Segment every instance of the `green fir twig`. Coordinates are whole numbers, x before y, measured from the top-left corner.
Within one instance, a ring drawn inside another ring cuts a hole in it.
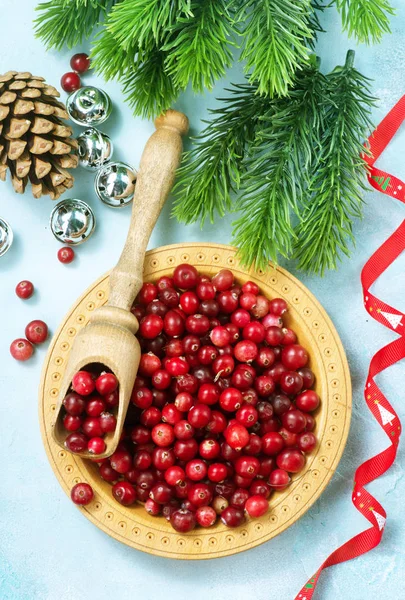
[[[336,0],[336,5],[342,17],[342,22],[344,30],[348,32],[350,36],[354,36],[358,41],[368,43],[375,43],[380,41],[384,33],[390,33],[390,17],[396,12],[388,0]]]

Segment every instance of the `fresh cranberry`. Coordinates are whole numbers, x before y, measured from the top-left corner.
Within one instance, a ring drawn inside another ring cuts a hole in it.
[[[183,392],[188,392],[186,393],[194,394],[197,392],[199,385],[197,378],[193,374],[188,373],[188,374],[178,377],[176,383],[176,394]]]
[[[237,343],[234,349],[234,354],[236,359],[241,362],[251,362],[257,357],[258,351],[257,345],[253,342],[249,340],[244,340]]]
[[[16,285],[15,291],[17,296],[22,299],[26,299],[30,298],[33,294],[34,292],[34,288],[33,284],[29,281],[28,280],[24,280],[20,282]]]
[[[286,394],[290,395],[294,395],[298,394],[301,390],[303,385],[303,378],[297,372],[293,371],[285,371],[281,376],[279,381],[281,390]]]
[[[305,429],[307,421],[306,420],[306,416],[299,410],[290,410],[283,414],[281,418],[283,426],[289,431],[293,433],[301,433]]]
[[[174,453],[178,459],[188,461],[193,459],[196,455],[198,451],[198,444],[196,440],[192,438],[187,440],[176,440],[174,447]]]
[[[161,505],[156,502],[151,498],[148,498],[145,503],[145,509],[149,514],[153,516],[157,516],[160,514],[161,510]]]
[[[76,416],[81,415],[84,411],[86,404],[84,399],[77,393],[71,392],[64,397],[63,404],[65,409],[69,415]]]
[[[174,441],[175,437],[174,432],[172,426],[166,423],[162,423],[155,426],[152,430],[152,439],[155,444],[160,447],[167,447],[171,445]]]
[[[202,458],[208,460],[212,460],[216,458],[220,455],[221,449],[219,442],[216,439],[209,438],[202,441],[199,446],[199,453]]]
[[[181,533],[186,533],[194,529],[196,525],[196,518],[193,512],[189,510],[185,509],[178,509],[173,512],[170,516],[170,522],[173,528],[177,531]]]
[[[136,493],[134,488],[129,482],[125,481],[119,481],[113,485],[112,490],[112,494],[115,499],[121,504],[125,506],[131,505],[135,502],[136,498]]]
[[[264,515],[268,510],[269,504],[267,499],[261,495],[252,495],[247,501],[245,505],[245,509],[248,515],[252,518],[258,518]]]
[[[202,428],[207,426],[211,419],[211,409],[205,404],[198,403],[191,408],[188,414],[188,421],[193,427],[197,428]]]
[[[225,480],[227,476],[227,466],[222,463],[212,463],[208,468],[208,476],[209,480],[215,483],[219,483]]]
[[[239,308],[232,313],[231,318],[231,323],[235,325],[239,328],[244,328],[251,320],[251,316],[247,309],[241,308]]]
[[[232,385],[238,389],[243,391],[251,387],[253,383],[256,373],[254,369],[248,365],[238,365],[232,374],[231,381]]]
[[[92,487],[87,483],[78,483],[71,489],[71,499],[75,504],[80,505],[88,505],[92,501],[94,497],[94,493]]]
[[[156,286],[157,287],[159,291],[163,291],[165,289],[169,288],[173,288],[174,283],[173,279],[167,276],[163,276],[158,279]]]
[[[226,526],[231,527],[237,527],[241,525],[245,520],[244,511],[230,506],[222,512],[220,516],[221,520]]]
[[[171,376],[167,371],[163,369],[159,369],[153,374],[152,379],[152,383],[154,387],[158,390],[163,390],[167,389],[170,385],[171,381]]]
[[[200,314],[195,314],[187,317],[186,324],[186,330],[191,334],[199,336],[204,336],[209,330],[210,326],[210,322],[207,316]]]
[[[158,299],[155,299],[146,306],[146,314],[154,314],[163,318],[169,310],[167,306],[162,302]],[[146,315],[144,314],[143,313],[142,317]]]
[[[166,470],[164,475],[166,483],[171,486],[174,486],[185,480],[185,470],[178,466],[172,466]]]
[[[222,412],[217,411],[213,410],[211,414],[211,419],[206,428],[210,433],[222,433],[226,429],[227,425],[227,421],[225,417]]]
[[[197,269],[191,265],[185,264],[179,264],[175,269],[173,275],[173,281],[175,286],[181,289],[190,289],[196,287],[199,281],[199,277]]]
[[[221,312],[226,314],[230,314],[234,312],[238,307],[238,295],[231,290],[227,290],[222,292],[218,294],[217,299]]]
[[[277,417],[273,417],[265,421],[260,424],[259,434],[262,436],[266,434],[266,433],[278,431],[280,428],[280,423]]]
[[[88,451],[93,454],[101,454],[105,451],[106,447],[106,444],[102,437],[92,437],[88,442],[87,447]]]
[[[194,335],[186,335],[183,340],[184,351],[188,357],[195,356],[197,359],[197,353],[201,345],[200,338]],[[198,359],[197,363],[199,364],[200,362]]]
[[[208,506],[202,506],[197,509],[196,514],[196,519],[198,524],[203,527],[207,528],[212,526],[216,522],[217,516],[216,512],[212,507]]]
[[[310,368],[306,367],[297,370],[297,372],[302,376],[303,380],[303,388],[307,390],[311,388],[314,384],[315,380],[315,376],[313,372]]]
[[[218,356],[218,351],[214,346],[210,345],[206,345],[201,347],[198,351],[198,358],[200,363],[207,366],[212,364]]]
[[[275,468],[276,466],[275,458],[273,457],[263,457],[265,458],[261,458],[260,464],[259,475],[261,477],[267,478]]]
[[[191,439],[194,435],[195,430],[189,422],[185,420],[182,420],[177,422],[174,426],[174,434],[177,439],[182,440],[186,440]]]
[[[278,468],[286,471],[292,473],[296,473],[302,470],[305,464],[305,458],[301,451],[293,449],[284,449],[277,457],[276,461]]]
[[[81,426],[82,422],[82,418],[79,416],[75,416],[68,414],[66,414],[63,419],[63,423],[64,427],[67,431],[72,432],[79,430]]]
[[[248,501],[249,495],[249,491],[245,488],[239,488],[235,490],[235,491],[232,495],[229,501],[230,506],[240,509],[244,509],[247,499]]]
[[[176,457],[173,450],[170,448],[157,447],[153,449],[152,458],[153,464],[155,468],[163,471],[173,466],[176,461]]]
[[[66,438],[64,443],[66,447],[70,452],[77,453],[83,452],[87,449],[87,445],[88,439],[86,435],[82,433],[78,432],[73,432]]]
[[[73,71],[77,73],[84,73],[89,69],[90,65],[90,60],[89,56],[85,53],[78,53],[73,55],[70,61],[70,65]]]
[[[311,412],[317,409],[320,403],[320,399],[318,395],[315,391],[311,390],[306,390],[300,394],[296,397],[295,401],[297,408],[305,412]]]
[[[215,298],[215,295],[216,291],[214,285],[210,282],[206,282],[200,281],[196,289],[197,295],[200,300],[205,301],[211,300]]]
[[[259,286],[255,283],[251,281],[247,281],[241,288],[243,293],[252,293],[256,296],[259,292]]]
[[[207,484],[201,483],[197,483],[192,485],[188,493],[188,498],[193,505],[197,507],[209,505],[211,501],[213,496],[211,488]]]
[[[230,345],[238,341],[240,337],[240,335],[239,330],[237,326],[231,323],[226,323],[225,326],[231,337],[230,341]]]
[[[160,482],[153,486],[149,493],[149,497],[156,501],[157,503],[162,504],[166,504],[170,500],[172,496],[172,492],[171,487],[164,482]]]
[[[289,475],[286,470],[278,468],[272,471],[269,476],[269,483],[270,487],[278,490],[282,490],[286,488],[290,484],[291,480]]]
[[[10,346],[10,353],[15,360],[21,361],[25,361],[29,359],[32,355],[34,350],[33,346],[31,342],[23,338],[20,338],[13,341]]]
[[[257,377],[254,383],[255,389],[260,397],[269,397],[274,391],[275,387],[275,383],[273,378],[267,375],[261,375]]]
[[[264,331],[266,331],[265,336],[266,343],[270,345],[271,346],[277,346],[282,342],[284,334],[280,328],[276,326],[270,326]]]
[[[151,440],[151,435],[150,431],[147,427],[140,425],[136,425],[131,431],[131,440],[136,444],[146,444],[150,442]]]
[[[157,299],[158,294],[158,290],[156,286],[152,283],[144,283],[139,293],[139,302],[144,305],[147,305]]]
[[[63,247],[58,250],[57,257],[60,262],[64,264],[68,264],[72,262],[75,258],[75,254],[74,250],[70,247]]]
[[[276,383],[279,383],[283,374],[289,371],[288,370],[281,362],[275,362],[270,369],[265,370],[265,374],[271,376]]]
[[[284,447],[284,439],[279,433],[275,432],[270,432],[265,434],[262,438],[262,450],[265,455],[272,456],[276,456]]]
[[[220,394],[219,403],[222,409],[228,412],[233,412],[237,410],[241,407],[242,401],[243,400],[241,392],[235,388],[229,387]]]
[[[256,406],[256,407],[258,414],[258,419],[263,422],[268,420],[272,418],[273,414],[273,407],[270,403],[265,401],[260,401]]]
[[[138,472],[135,483],[136,483],[137,489],[140,489],[148,491],[156,484],[157,480],[155,473],[150,470],[145,470],[147,471]]]
[[[94,391],[95,387],[95,383],[92,376],[89,372],[85,371],[79,371],[73,376],[72,383],[72,387],[74,391],[82,396],[88,396]]]
[[[258,353],[255,363],[259,368],[266,369],[270,368],[274,364],[275,360],[275,353],[273,349],[268,347],[260,347]]]
[[[269,311],[269,301],[265,297],[261,295],[257,295],[256,299],[256,303],[254,307],[252,308],[251,312],[255,318],[259,319],[264,317]]]
[[[291,409],[291,403],[290,399],[286,396],[282,394],[278,394],[273,397],[272,402],[273,409],[275,415],[280,416],[284,414],[286,412]]]
[[[231,339],[231,335],[227,329],[224,326],[220,325],[213,328],[210,334],[210,338],[213,344],[218,347],[225,347],[230,343]]]
[[[153,394],[149,389],[145,387],[135,388],[134,389],[131,396],[131,400],[135,406],[143,410],[148,408],[152,405],[153,401]]]
[[[261,451],[262,447],[262,442],[261,438],[257,435],[253,433],[249,435],[249,441],[247,445],[245,446],[243,450],[245,454],[255,456],[259,455]]]
[[[293,370],[299,369],[306,366],[309,357],[307,351],[301,346],[296,344],[292,344],[283,348],[282,352],[281,357],[283,363],[288,369]]]
[[[148,341],[147,340],[146,348],[147,352],[150,352],[154,354],[160,358],[164,356],[164,349],[166,345],[166,340],[165,336],[161,334],[162,335],[159,335],[155,338]]]
[[[258,413],[255,407],[251,405],[247,404],[242,406],[239,409],[236,414],[236,418],[240,423],[246,427],[251,427],[257,422],[258,418]]]
[[[283,328],[282,330],[283,334],[282,345],[285,346],[293,344],[295,344],[297,340],[297,337],[294,331],[288,328]]]
[[[264,327],[259,321],[253,321],[244,326],[242,333],[243,339],[252,341],[257,344],[262,343],[265,337],[266,331]]]
[[[130,453],[126,450],[122,449],[118,449],[110,456],[110,463],[112,468],[119,473],[123,474],[130,470],[132,466],[132,457]]]
[[[100,476],[106,481],[110,483],[113,483],[119,479],[119,473],[113,469],[108,461],[100,465],[99,470]]]
[[[152,455],[146,450],[140,449],[135,453],[133,461],[133,467],[136,469],[141,471],[146,470],[152,465]]]
[[[229,502],[228,501],[225,497],[219,495],[214,497],[212,502],[211,505],[217,515],[219,515],[229,506]]]
[[[312,431],[315,427],[316,423],[314,417],[310,414],[306,414],[306,419],[307,423],[306,426],[305,431]]]
[[[238,457],[235,461],[235,469],[237,474],[243,477],[252,478],[256,477],[259,471],[260,465],[260,461],[256,457],[247,455]]]
[[[155,355],[151,352],[140,355],[141,356],[138,371],[141,375],[147,377],[151,377],[157,370],[161,368],[161,360]]]
[[[98,418],[91,417],[87,417],[83,422],[82,427],[84,432],[89,438],[94,437],[102,437],[103,433],[100,422]]]
[[[200,481],[206,477],[207,473],[207,468],[206,464],[203,460],[199,459],[193,459],[187,463],[185,469],[187,477],[192,481]]]
[[[242,393],[243,403],[245,403],[249,404],[253,406],[256,406],[258,402],[258,397],[257,392],[253,389],[246,389],[248,390],[243,390]]]
[[[113,408],[117,406],[119,402],[119,393],[116,389],[113,393],[106,395],[103,399],[106,404],[109,408]]]
[[[283,438],[285,447],[292,447],[296,448],[297,446],[297,434],[293,432],[290,431],[284,427],[283,426],[280,430],[279,428],[279,433]]]
[[[247,429],[238,422],[228,425],[228,426],[224,432],[224,436],[227,444],[234,450],[240,450],[246,446],[249,442],[250,437]]]
[[[161,317],[155,314],[147,314],[142,320],[140,324],[139,331],[143,338],[150,339],[156,338],[163,330],[163,325],[164,321]],[[165,315],[166,320],[167,315]]]
[[[245,292],[239,297],[239,301],[240,307],[248,311],[251,311],[256,305],[257,299],[257,295],[254,294],[250,292]]]
[[[262,479],[255,479],[249,488],[249,492],[250,496],[254,496],[259,495],[269,499],[271,492],[270,488],[266,482]]]
[[[159,292],[159,300],[164,304],[170,309],[174,309],[174,311],[181,315],[177,308],[179,303],[179,295],[177,291],[173,288],[167,288]]]
[[[297,444],[299,449],[303,452],[311,452],[316,447],[317,441],[316,437],[313,433],[309,432],[305,432],[298,435],[297,440]]]
[[[34,320],[27,325],[25,329],[25,336],[31,343],[36,344],[41,344],[47,339],[48,335],[48,328],[45,322],[41,320]]]
[[[88,416],[93,417],[98,417],[102,414],[106,407],[104,402],[103,401],[100,397],[96,397],[91,399],[87,402],[86,408],[86,412]]]
[[[212,283],[217,291],[219,292],[227,290],[231,288],[234,281],[234,277],[233,272],[227,269],[223,269],[217,273],[212,279]]]

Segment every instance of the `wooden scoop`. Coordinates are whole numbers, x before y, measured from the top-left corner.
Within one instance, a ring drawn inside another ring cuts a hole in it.
[[[79,454],[84,458],[103,458],[113,454],[119,442],[138,368],[141,352],[138,341],[135,336],[139,326],[137,319],[130,311],[134,300],[143,285],[143,267],[146,248],[153,228],[172,187],[182,151],[182,136],[188,132],[188,118],[183,114],[173,110],[169,110],[155,121],[156,130],[147,143],[143,152],[138,172],[129,233],[122,253],[117,265],[111,272],[109,282],[110,290],[108,303],[95,311],[89,324],[80,330],[73,344],[60,390],[53,433],[54,440],[62,447],[68,434],[62,425],[63,400],[70,387],[74,374],[89,365],[96,363],[101,363],[115,374],[119,382],[119,400],[116,431],[105,436],[106,448],[104,454],[94,455],[86,451]]]

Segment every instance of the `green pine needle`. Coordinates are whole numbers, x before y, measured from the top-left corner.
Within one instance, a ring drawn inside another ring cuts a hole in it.
[[[342,16],[343,27],[350,35],[355,37],[361,42],[369,43],[371,42],[375,43],[380,41],[384,33],[390,33],[389,17],[395,14],[395,10],[388,0],[336,0],[336,5]]]
[[[310,183],[307,203],[304,209],[301,222],[297,229],[297,238],[295,246],[295,256],[299,262],[299,269],[323,275],[326,269],[335,269],[342,254],[349,256],[348,243],[354,242],[353,231],[353,219],[361,217],[363,200],[361,192],[365,187],[367,165],[360,155],[364,149],[363,144],[371,125],[370,112],[376,100],[370,96],[369,81],[352,66],[354,53],[350,50],[345,66],[336,68],[327,78],[327,87],[324,102],[319,108],[323,113],[324,130],[321,138],[319,150]]]
[[[135,115],[139,115],[149,119],[153,118],[171,106],[178,95],[179,91],[175,86],[165,70],[165,66],[166,54],[155,48],[144,53],[139,53],[133,66],[127,73],[122,80],[123,84],[123,89],[126,99],[133,110]],[[151,89],[155,90],[153,94],[150,93]]]
[[[39,4],[35,9],[42,14],[34,21],[34,25],[36,32],[36,36],[42,39],[47,49],[53,48],[60,50],[66,44],[68,48],[72,48],[82,42],[83,38],[89,38],[99,21],[104,15],[111,4],[111,0],[52,0]]]
[[[243,160],[247,144],[253,140],[258,117],[263,111],[263,107],[269,103],[257,94],[257,88],[248,84],[234,85],[227,91],[232,95],[227,98],[220,99],[223,104],[221,108],[210,111],[212,117],[203,131],[192,140],[194,144],[192,150],[186,153],[178,173],[178,179],[174,189],[175,199],[173,215],[180,221],[188,224],[200,220],[202,226],[207,218],[213,223],[216,214],[222,217],[232,206],[231,193],[239,188]]]
[[[296,83],[288,98],[275,99],[266,115],[261,115],[256,137],[247,157],[241,188],[240,197],[236,207],[242,214],[234,223],[234,242],[239,249],[242,264],[264,269],[270,260],[277,262],[279,254],[287,257],[291,254],[295,235],[292,223],[292,214],[298,214],[299,207],[306,190],[307,174],[311,167],[313,153],[318,144],[322,123],[319,113],[318,106],[322,98],[325,79],[314,60],[313,64],[303,69],[297,76]]]
[[[225,69],[232,65],[231,43],[230,39],[234,33],[234,19],[232,15],[232,10],[235,0],[198,0],[191,3],[192,16],[179,16],[171,29],[170,39],[162,48],[167,54],[166,66],[168,73],[173,79],[175,86],[184,90],[190,82],[193,90],[197,92],[203,92],[205,88],[212,89],[214,82],[225,74]]]
[[[246,63],[245,70],[249,77],[249,82],[258,82],[258,90],[260,94],[269,95],[270,97],[287,95],[290,87],[293,83],[295,72],[309,61],[309,53],[308,42],[315,36],[310,24],[314,11],[311,0],[247,0],[242,8],[244,15],[239,17],[243,22],[242,34],[244,38],[240,59]]]
[[[133,69],[135,60],[135,50],[125,50],[117,42],[108,29],[103,29],[95,39],[91,53],[92,63],[92,68],[99,74],[103,76],[106,81],[116,78],[120,79],[127,75],[129,71]]]

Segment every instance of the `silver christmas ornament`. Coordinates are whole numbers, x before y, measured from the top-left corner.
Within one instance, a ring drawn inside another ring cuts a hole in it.
[[[89,170],[97,170],[111,159],[113,152],[113,144],[108,136],[94,128],[89,128],[77,137],[79,162],[85,168]]]
[[[10,226],[4,219],[0,218],[0,257],[4,255],[8,251],[11,246],[13,242],[13,232]]]
[[[97,172],[95,180],[95,190],[101,201],[111,207],[117,208],[126,206],[132,202],[134,195],[136,179],[136,171],[128,165],[122,162],[111,162],[104,166]]]
[[[50,222],[50,227],[55,237],[64,244],[75,245],[81,244],[91,236],[95,227],[95,217],[93,212],[89,205],[83,201],[78,199],[65,199],[57,204],[51,213]]]
[[[107,120],[111,113],[112,105],[110,98],[103,90],[92,86],[85,86],[75,91],[68,97],[66,105],[69,116],[72,121],[79,125],[86,126],[90,125],[95,126],[99,125]]]

